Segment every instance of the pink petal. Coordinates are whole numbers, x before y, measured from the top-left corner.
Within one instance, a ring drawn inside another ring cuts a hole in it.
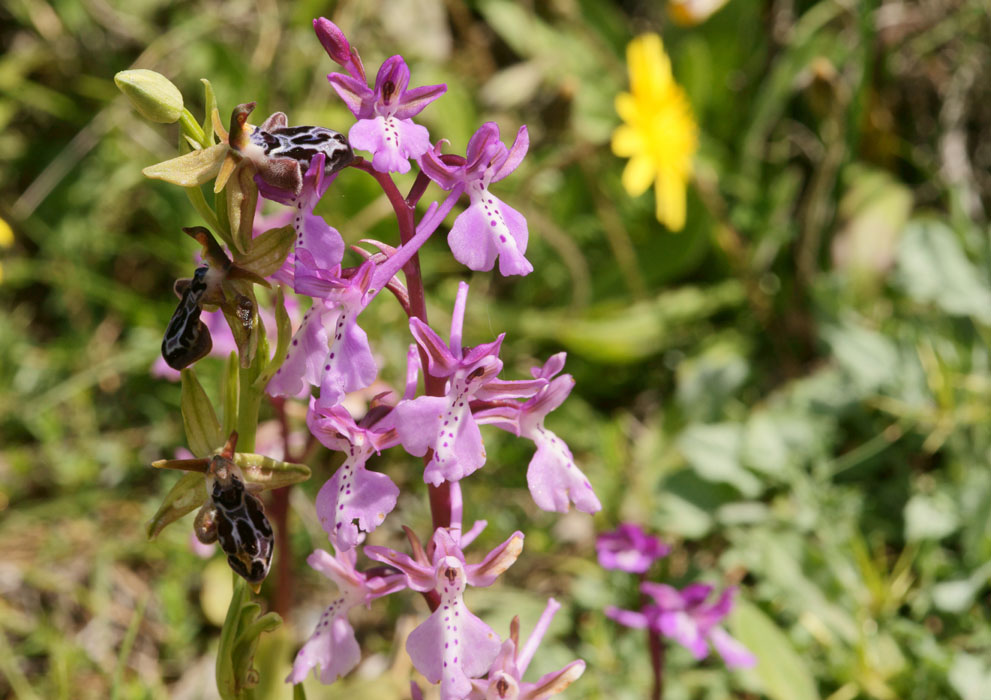
[[[720,627],[716,626],[709,631],[709,639],[728,667],[733,668],[750,668],[756,665],[757,659],[746,647]]]
[[[395,408],[397,432],[401,443],[406,451],[415,456],[424,456],[428,448],[432,448],[436,441],[443,415],[449,404],[447,397],[436,397],[422,396],[412,400],[401,401]]]
[[[327,76],[330,83],[348,108],[356,118],[361,120],[370,118],[373,114],[372,108],[373,92],[362,80],[346,75],[334,73]]]
[[[360,662],[360,648],[355,638],[354,631],[346,617],[348,606],[343,598],[335,601],[325,610],[313,634],[299,651],[293,664],[293,668],[286,681],[290,683],[300,683],[305,679],[310,670],[318,666],[323,667],[319,678],[324,685],[332,683],[352,670]]]
[[[340,314],[336,322],[330,342],[326,361],[322,369],[321,394],[320,400],[323,405],[334,405],[343,400],[345,394],[368,387],[373,383],[377,375],[377,365],[369,345],[367,335],[356,323],[356,311],[350,310]]]
[[[503,276],[528,274],[534,269],[524,256],[528,240],[527,222],[523,216],[484,189],[470,189],[472,203],[456,220],[447,239],[454,257],[472,270],[485,271],[492,269],[497,255],[500,260],[499,271]]]
[[[324,302],[318,298],[304,316],[300,327],[294,336],[288,353],[282,365],[266,387],[267,393],[274,396],[300,396],[309,385],[319,385],[327,352],[328,334],[325,324],[331,322],[338,310],[326,306]]]
[[[372,166],[379,172],[394,172],[405,173],[411,169],[409,159],[418,158],[430,149],[429,132],[425,127],[415,124],[411,120],[377,116],[371,119],[361,119],[352,126],[349,132],[349,140],[353,148],[368,151],[373,154]]]
[[[387,475],[367,470],[362,464],[351,464],[351,456],[321,488],[316,499],[316,509],[322,525],[337,550],[346,551],[352,549],[363,539],[365,533],[373,532],[395,507],[400,490]]]
[[[527,474],[528,487],[535,503],[545,511],[568,512],[570,502],[574,502],[577,509],[586,513],[597,513],[602,507],[587,478],[575,464],[571,453],[566,444],[550,431],[542,429],[534,439],[537,446],[537,451],[530,463]]]

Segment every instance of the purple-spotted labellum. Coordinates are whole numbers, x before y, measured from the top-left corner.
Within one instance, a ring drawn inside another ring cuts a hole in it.
[[[194,524],[194,531],[198,539],[206,545],[217,540],[226,555],[230,567],[257,590],[269,572],[273,551],[273,532],[260,499],[248,491],[241,470],[232,462],[238,434],[233,432],[222,452],[210,458],[206,472],[208,500],[197,514]]]

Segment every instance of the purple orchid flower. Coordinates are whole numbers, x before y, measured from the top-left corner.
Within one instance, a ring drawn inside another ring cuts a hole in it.
[[[347,552],[364,540],[365,534],[374,531],[395,507],[400,490],[387,475],[367,470],[364,464],[372,454],[398,444],[398,437],[394,428],[388,426],[388,416],[372,427],[360,427],[343,406],[326,406],[312,398],[306,424],[314,436],[326,447],[347,453],[345,461],[330,479],[326,481],[316,497],[316,509],[322,525],[335,549]],[[362,422],[375,418],[382,413],[373,409]]]
[[[334,73],[327,76],[335,90],[358,120],[350,129],[348,139],[353,148],[369,151],[373,154],[372,167],[379,172],[408,172],[411,167],[408,159],[417,159],[431,148],[428,129],[413,122],[412,118],[447,91],[446,84],[425,86],[409,89],[410,72],[402,56],[396,54],[385,61],[377,74],[374,90],[369,88],[363,74],[355,75],[356,70],[352,64],[351,75]],[[343,46],[334,50],[343,56]]]
[[[599,562],[603,568],[619,570],[640,574],[645,573],[655,561],[669,554],[671,548],[658,538],[647,534],[637,525],[630,523],[624,523],[619,525],[615,531],[599,535],[596,541],[596,546]]]
[[[519,618],[514,618],[511,624],[510,637],[505,640],[485,679],[472,680],[472,690],[467,700],[540,700],[561,693],[584,673],[585,661],[575,660],[559,670],[546,674],[535,682],[522,682],[522,678],[554,616],[561,606],[555,599],[551,598],[522,650],[519,647]]]
[[[487,672],[501,649],[501,640],[491,628],[468,610],[462,597],[467,585],[484,587],[489,585],[517,559],[522,549],[524,535],[518,531],[488,554],[481,563],[470,565],[466,563],[456,531],[440,528],[434,532],[432,557],[429,561],[420,545],[412,536],[415,558],[381,547],[366,546],[364,552],[371,558],[404,571],[407,586],[420,592],[437,591],[441,602],[430,616],[408,636],[406,648],[415,668],[432,683],[440,683],[441,700],[462,700],[472,691],[471,679],[480,677]]]
[[[485,452],[478,426],[470,408],[470,401],[475,398],[506,400],[531,396],[547,383],[544,379],[510,382],[495,379],[503,366],[498,354],[504,334],[499,335],[495,341],[465,350],[461,345],[463,324],[468,285],[462,281],[459,286],[452,317],[449,343],[445,343],[431,328],[417,318],[410,319],[411,332],[428,359],[428,371],[433,377],[447,378],[446,394],[440,397],[424,396],[400,402],[395,409],[398,433],[404,449],[412,455],[424,456],[429,448],[434,452],[424,471],[424,481],[436,486],[445,481],[456,482],[474,472],[485,463]]]
[[[546,415],[560,406],[570,393],[575,383],[573,377],[567,374],[554,378],[563,369],[566,353],[561,352],[549,358],[543,367],[531,368],[531,375],[538,380],[542,379],[549,382],[523,404],[498,403],[488,408],[480,408],[473,413],[479,424],[491,424],[535,442],[537,450],[528,467],[527,478],[529,489],[536,504],[545,511],[568,512],[570,502],[574,502],[578,510],[588,513],[598,512],[602,507],[587,478],[576,465],[568,445],[543,425]]]
[[[626,626],[638,628],[650,628],[669,638],[673,639],[691,652],[696,659],[703,659],[708,655],[710,642],[730,668],[747,668],[756,665],[756,658],[738,641],[729,635],[719,624],[731,610],[736,589],[732,587],[725,590],[718,600],[709,606],[705,603],[714,588],[710,585],[697,583],[691,584],[680,591],[668,585],[644,581],[641,585],[642,592],[652,597],[654,602],[646,604],[640,612],[619,609],[611,606],[605,612],[607,616]]]
[[[331,556],[326,550],[316,550],[306,560],[312,568],[330,578],[338,587],[339,595],[323,613],[314,632],[298,653],[286,682],[297,684],[303,681],[311,669],[321,666],[320,681],[326,684],[332,683],[352,670],[360,660],[360,650],[352,627],[347,616],[350,609],[359,605],[368,605],[372,600],[405,588],[405,575],[396,573],[375,576],[355,570],[356,552],[352,550]]]
[[[499,272],[503,275],[528,275],[534,268],[524,256],[528,242],[527,221],[520,213],[497,198],[488,191],[490,184],[504,178],[516,169],[528,150],[529,140],[526,126],[521,126],[512,147],[508,149],[501,143],[499,127],[491,121],[481,126],[468,143],[465,165],[451,166],[442,161],[438,146],[426,152],[419,161],[420,167],[433,181],[446,190],[462,187],[468,191],[470,206],[457,217],[447,239],[454,256],[459,262],[476,271],[490,271],[499,257]]]
[[[293,207],[292,223],[296,236],[295,254],[298,261],[301,252],[306,252],[311,267],[331,270],[342,263],[345,245],[343,239],[337,230],[326,223],[323,217],[314,213],[315,208],[330,185],[336,178],[337,172],[326,176],[324,166],[326,158],[324,153],[318,153],[312,160],[304,176],[302,188],[298,195],[290,191],[273,187],[262,179],[260,175],[255,175],[255,181],[262,197]]]
[[[436,229],[453,206],[455,197],[449,196],[443,204],[432,203],[423,217],[412,239],[391,253],[386,261],[378,266],[373,260],[366,261],[349,277],[342,277],[340,268],[325,269],[304,249],[298,251],[296,258],[295,289],[300,293],[316,297],[294,337],[283,363],[265,389],[270,395],[299,397],[305,393],[308,385],[321,387],[321,403],[328,406],[339,403],[346,393],[368,387],[377,377],[377,366],[368,343],[367,335],[357,324],[358,316],[388,283]]]

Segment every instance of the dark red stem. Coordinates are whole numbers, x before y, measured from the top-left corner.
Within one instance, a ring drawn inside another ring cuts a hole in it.
[[[653,673],[653,686],[650,696],[651,700],[662,700],[664,687],[664,668],[665,650],[663,641],[659,633],[648,624],[647,631],[647,638],[651,665]],[[650,599],[646,594],[641,592],[641,606],[646,605]],[[639,575],[641,585],[646,579],[646,572]]]
[[[415,234],[415,208],[430,182],[424,173],[420,172],[408,196],[404,198],[389,175],[375,170],[368,161],[358,158],[351,166],[370,174],[378,183],[391,203],[397,219],[401,243],[406,244]],[[409,295],[409,316],[428,323],[424,290],[418,254],[414,253],[403,268]],[[449,482],[443,482],[440,486],[427,485],[434,529],[451,526],[451,487]],[[428,370],[429,365],[426,353],[420,347],[419,352],[421,365],[423,369],[425,394],[429,396],[444,396],[445,379],[431,376]],[[423,595],[432,611],[439,605],[439,596],[428,594]],[[432,456],[432,451],[428,451],[424,458],[424,465],[428,464]]]
[[[276,569],[275,590],[273,601],[273,608],[285,621],[292,607],[292,557],[288,524],[290,485],[272,491],[269,509],[275,532]],[[288,419],[284,410],[285,402],[283,398],[271,397],[270,400],[280,423],[284,449],[284,461],[291,462],[296,461],[290,450]]]

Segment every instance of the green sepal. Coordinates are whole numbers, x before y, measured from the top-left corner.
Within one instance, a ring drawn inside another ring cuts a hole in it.
[[[202,127],[209,145],[215,144],[212,116],[213,111],[218,108],[215,95],[212,85],[208,79],[202,78],[201,82],[204,86],[204,91],[205,109]]]
[[[183,475],[171,489],[154,515],[147,523],[146,532],[149,539],[154,539],[166,526],[179,519],[201,506],[207,498],[204,475],[191,472]]]
[[[229,154],[229,147],[225,144],[217,144],[206,148],[192,151],[181,156],[146,167],[141,171],[147,178],[158,179],[185,187],[198,186],[210,181],[217,175],[224,160]]]
[[[240,383],[237,354],[232,351],[226,361],[224,374],[222,378],[223,418],[222,434],[229,435],[236,429]]]
[[[248,251],[245,255],[237,257],[236,263],[239,268],[249,271],[262,278],[269,276],[280,268],[293,248],[295,237],[293,226],[287,226],[269,230],[252,240]]]
[[[189,449],[197,457],[204,457],[209,455],[224,443],[225,439],[217,416],[205,392],[192,369],[184,369],[181,373],[181,411]]]
[[[306,465],[280,461],[260,454],[236,452],[233,460],[241,469],[246,482],[261,486],[261,490],[276,489],[308,480],[311,475],[311,471]]]

